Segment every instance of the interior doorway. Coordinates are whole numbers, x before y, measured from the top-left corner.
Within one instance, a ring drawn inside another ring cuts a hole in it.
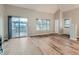
[[[60,30],[59,26],[60,28],[59,24],[59,20],[55,20],[55,33],[59,33],[59,28]]]
[[[17,38],[24,37],[28,36],[28,19],[27,18],[23,18],[14,16],[8,16],[8,37],[9,39],[13,38]]]

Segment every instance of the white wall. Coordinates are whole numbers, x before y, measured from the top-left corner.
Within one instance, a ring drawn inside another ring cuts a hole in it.
[[[2,5],[0,5],[0,34],[3,38],[4,28],[3,30],[4,24],[3,25],[4,16],[4,6]]]
[[[71,19],[73,24],[77,25],[77,35],[79,38],[79,8],[71,10],[70,11],[64,12],[64,18],[70,18]]]
[[[7,24],[8,19],[7,16],[11,15],[9,16],[13,15],[11,16],[20,16],[26,18],[28,18],[29,22],[29,34],[30,36],[39,34],[52,33],[54,32],[54,18],[52,14],[45,13],[41,12],[38,12],[33,10],[22,8],[12,6],[6,5],[5,8],[5,20],[4,24],[5,22],[4,26],[5,25],[4,29],[6,30],[4,30],[5,36],[4,34],[5,38],[8,34],[8,29],[7,31],[8,27],[7,29],[8,25],[7,27],[8,22]],[[50,27],[50,31],[46,32],[42,32],[36,31],[36,19],[39,18],[37,19],[41,18],[50,19],[51,25]]]
[[[63,27],[64,29],[63,24],[64,24],[63,19],[63,13],[59,8],[59,11],[58,9],[54,15],[56,21],[57,19],[59,23],[58,24],[58,28],[59,30],[58,29],[59,32],[57,33],[62,34],[63,34]]]

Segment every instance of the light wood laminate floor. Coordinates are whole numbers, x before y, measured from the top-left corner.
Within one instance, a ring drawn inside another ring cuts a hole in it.
[[[49,35],[49,36],[35,37],[31,37],[21,38],[11,39],[3,44],[4,52],[5,55],[78,55],[79,53],[79,41],[73,41],[65,37],[57,35]]]

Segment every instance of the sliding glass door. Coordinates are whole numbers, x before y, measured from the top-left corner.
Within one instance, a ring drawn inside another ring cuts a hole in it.
[[[23,37],[28,35],[28,23],[27,19],[23,18],[21,18],[20,21],[20,37]]]
[[[16,17],[10,16],[9,16],[8,20],[9,18],[8,27],[9,27],[8,31],[8,35],[9,39],[12,38],[20,37],[24,37],[28,35],[28,23],[27,18]]]
[[[19,28],[20,28],[19,24],[20,24],[19,18],[15,17],[12,17],[11,22],[12,20],[12,37],[19,37],[20,32]]]

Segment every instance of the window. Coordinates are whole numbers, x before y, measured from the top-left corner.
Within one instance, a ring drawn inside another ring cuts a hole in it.
[[[64,26],[65,28],[69,28],[70,26],[71,20],[69,19],[65,19],[64,22]]]
[[[36,28],[37,30],[42,31],[49,31],[50,29],[50,20],[48,19],[37,19],[37,23],[36,26],[37,24]]]

